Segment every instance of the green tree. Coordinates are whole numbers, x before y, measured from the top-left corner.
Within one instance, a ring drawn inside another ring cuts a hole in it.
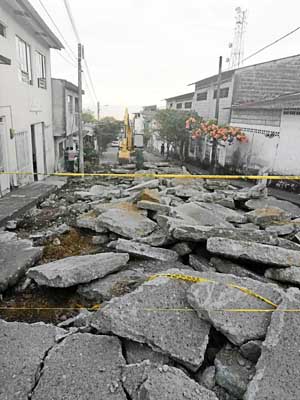
[[[157,130],[161,139],[167,144],[167,156],[169,156],[169,148],[171,144],[174,148],[181,161],[186,159],[188,155],[189,142],[191,133],[186,127],[186,123],[187,119],[193,116],[195,119],[200,120],[200,117],[194,112],[180,111],[167,109],[165,110],[160,110],[156,113],[155,118],[158,125]]]
[[[96,119],[94,114],[92,110],[88,109],[84,110],[83,109],[82,115],[82,119],[83,123],[92,123],[96,122]]]
[[[107,149],[108,144],[115,140],[117,140],[120,134],[121,129],[123,122],[115,119],[116,118],[110,117],[103,117],[95,127],[95,131],[97,139],[98,146],[101,153]]]

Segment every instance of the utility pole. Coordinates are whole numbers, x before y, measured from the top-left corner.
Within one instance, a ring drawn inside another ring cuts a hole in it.
[[[84,158],[83,139],[82,118],[82,65],[83,51],[83,47],[79,42],[78,47],[78,96],[79,116],[78,120],[79,130],[78,128],[79,136],[79,172],[83,174],[84,174]]]
[[[219,124],[219,119],[220,99],[221,86],[222,70],[222,66],[223,60],[222,56],[220,56],[219,61],[219,70],[217,83],[216,102],[215,113],[215,117],[217,125]],[[212,165],[213,173],[216,173],[217,163],[217,151],[218,141],[215,137],[213,140],[212,151]]]
[[[97,118],[99,122],[100,120],[100,103],[98,100],[97,105]]]

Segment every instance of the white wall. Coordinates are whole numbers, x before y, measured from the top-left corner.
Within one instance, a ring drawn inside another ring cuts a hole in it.
[[[31,130],[30,125],[35,124],[44,123],[44,127],[46,159],[47,161],[46,169],[48,173],[54,171],[54,144],[52,128],[52,114],[51,91],[50,51],[47,47],[37,40],[35,36],[17,23],[9,12],[3,9],[0,4],[1,14],[1,22],[7,26],[6,34],[6,38],[0,37],[0,42],[1,54],[10,59],[11,59],[11,65],[0,65],[0,117],[5,117],[6,125],[6,136],[8,159],[9,160],[7,168],[14,172],[18,170],[16,155],[16,138],[11,139],[9,135],[9,129],[13,128],[17,134],[21,132],[26,132],[27,138],[25,141],[29,158],[27,168],[32,172],[32,157]],[[31,46],[31,58],[33,85],[22,82],[19,78],[16,44],[16,34]],[[36,51],[42,53],[46,58],[47,90],[38,88],[37,82],[36,65]],[[18,179],[18,183],[23,184],[27,183],[33,180],[33,176],[24,176]],[[38,157],[40,163],[43,156],[43,152],[38,150]]]

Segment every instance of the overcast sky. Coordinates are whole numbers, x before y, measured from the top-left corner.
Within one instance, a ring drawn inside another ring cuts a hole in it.
[[[217,73],[219,54],[226,58],[231,54],[227,44],[233,40],[235,7],[240,6],[248,9],[248,22],[245,45],[245,57],[299,25],[300,4],[295,0],[280,1],[276,0],[133,0],[69,0],[82,42],[85,46],[86,57],[94,83],[97,96],[102,106],[102,115],[116,113],[127,105],[141,106],[154,104],[164,106],[163,98],[192,91],[194,87],[186,85],[195,81]],[[248,65],[300,53],[300,30],[295,34],[250,60]],[[63,0],[42,0],[75,53],[77,49],[76,40],[66,13]],[[54,51],[52,59],[52,76],[69,80],[77,84],[77,70]],[[29,0],[55,33],[60,37],[52,23],[42,8],[39,0]],[[95,109],[95,101],[88,92],[84,100],[84,105]],[[66,52],[62,52],[64,57],[70,58]]]

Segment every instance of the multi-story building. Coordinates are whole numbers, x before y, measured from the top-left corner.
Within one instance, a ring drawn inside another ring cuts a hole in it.
[[[52,32],[27,0],[2,0],[0,4],[0,142],[0,167],[1,171],[18,172],[32,172],[46,174],[54,171],[54,144],[52,122],[51,74],[50,65],[50,49],[62,49],[63,45]],[[11,187],[24,184],[33,180],[33,175],[0,175],[0,196],[9,191]],[[44,175],[35,175],[34,179],[42,179]]]
[[[72,83],[62,79],[52,79],[53,115],[53,130],[55,145],[55,168],[60,171],[64,169],[64,159],[65,149],[67,148],[76,150],[76,144],[78,144],[79,114],[78,91],[78,87]]]
[[[293,92],[300,90],[300,55],[293,56],[244,67],[238,69],[222,72],[221,81],[219,123],[226,124],[230,122],[231,114],[231,107],[234,105],[247,103]],[[190,85],[195,85],[195,92],[193,98],[193,110],[195,111],[206,120],[215,118],[216,99],[218,75],[215,75],[208,78],[203,79],[193,83]]]
[[[188,93],[181,95],[165,99],[166,101],[166,108],[168,109],[181,110],[191,111],[194,107],[193,106],[194,92],[190,92],[192,93]]]

